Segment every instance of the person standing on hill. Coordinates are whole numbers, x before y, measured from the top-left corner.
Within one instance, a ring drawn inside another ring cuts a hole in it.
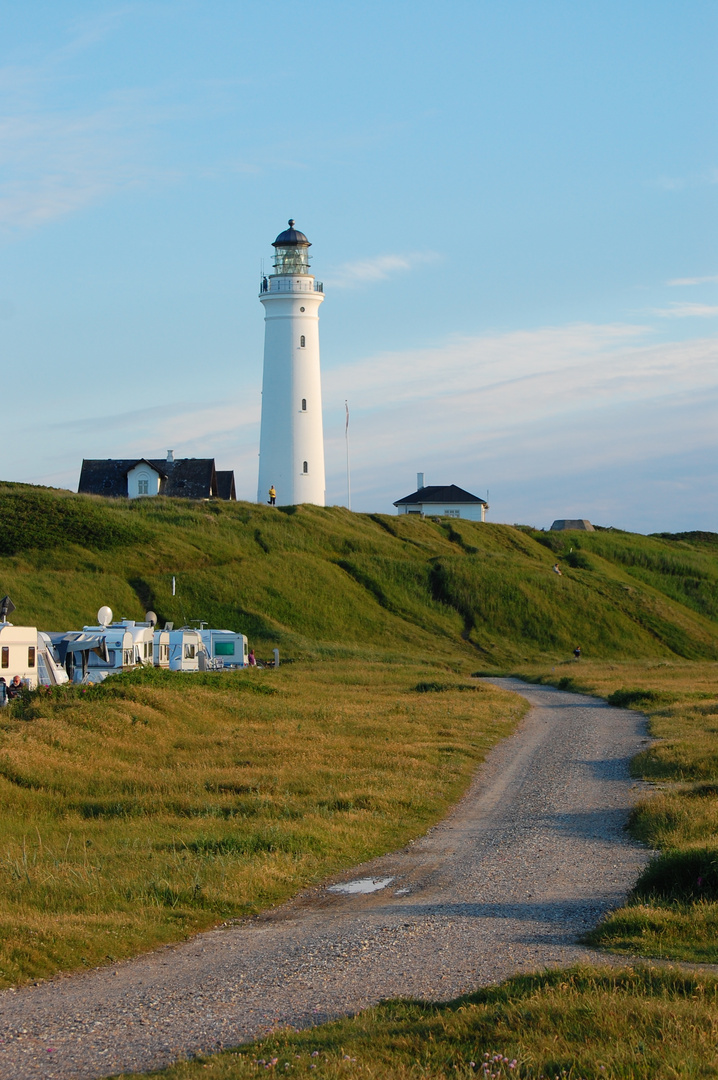
[[[580,645],[577,645],[573,651],[573,654],[576,661],[579,661],[581,657],[581,649]]]
[[[274,485],[272,484],[269,489],[268,496],[269,494],[269,505],[275,506],[276,502],[276,491]]]

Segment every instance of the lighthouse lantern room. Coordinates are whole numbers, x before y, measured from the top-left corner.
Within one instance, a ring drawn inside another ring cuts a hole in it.
[[[323,285],[310,273],[309,256],[310,243],[305,235],[294,228],[295,221],[290,219],[288,228],[274,240],[274,274],[262,278],[259,297],[265,309],[265,336],[259,464],[258,502],[269,501],[269,488],[275,488],[277,505],[292,505],[304,503],[325,505],[325,479],[318,323],[318,309],[324,298]]]

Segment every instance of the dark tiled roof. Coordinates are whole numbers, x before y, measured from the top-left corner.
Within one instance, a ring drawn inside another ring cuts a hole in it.
[[[217,488],[218,498],[226,500],[236,501],[236,493],[233,469],[226,471],[216,471]]]
[[[127,473],[135,463],[137,459],[114,459],[100,460],[84,459],[78,489],[79,493],[103,495],[113,497],[127,497]]]
[[[83,460],[78,492],[83,493],[127,498],[127,473],[143,461],[160,475],[160,494],[172,497],[182,497],[192,499],[202,499],[216,497],[231,499],[236,497],[234,490],[234,477],[232,471],[220,473],[223,477],[222,490],[229,494],[220,493],[214,459],[179,459],[172,462],[162,459],[129,459]]]
[[[167,473],[167,480],[160,485],[160,495],[197,499],[208,498],[217,495],[217,485],[214,459],[190,459],[178,459],[173,462],[149,460],[149,463],[159,472],[164,469]]]
[[[469,493],[454,484],[447,486],[429,486],[422,488],[410,495],[397,501],[392,504],[396,506],[408,504],[435,504],[444,503],[448,504],[465,503],[488,505],[486,501]]]

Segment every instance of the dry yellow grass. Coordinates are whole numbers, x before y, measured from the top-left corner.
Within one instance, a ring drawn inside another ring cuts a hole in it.
[[[4,985],[125,956],[228,918],[236,918],[281,901],[333,871],[405,843],[441,817],[460,794],[487,749],[508,732],[525,708],[516,699],[434,665],[334,661],[204,677],[151,674],[150,682],[111,680],[83,697],[78,690],[35,701],[25,713],[31,720],[3,717],[0,736],[0,980]]]

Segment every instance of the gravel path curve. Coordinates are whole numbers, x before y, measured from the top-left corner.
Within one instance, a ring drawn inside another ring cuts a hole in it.
[[[319,887],[262,916],[201,934],[191,940],[120,964],[0,994],[0,1076],[5,1080],[92,1080],[125,1070],[149,1070],[188,1056],[238,1044],[279,1024],[306,1027],[397,995],[443,1000],[522,971],[606,958],[578,945],[577,937],[624,898],[650,854],[629,839],[624,830],[629,809],[645,788],[629,779],[628,761],[648,740],[641,715],[609,707],[597,699],[502,678],[493,684],[521,693],[533,706],[515,734],[498,745],[479,769],[466,796],[443,822],[406,848],[354,869],[336,882],[341,885],[359,879],[389,883],[371,893],[342,893]]]

